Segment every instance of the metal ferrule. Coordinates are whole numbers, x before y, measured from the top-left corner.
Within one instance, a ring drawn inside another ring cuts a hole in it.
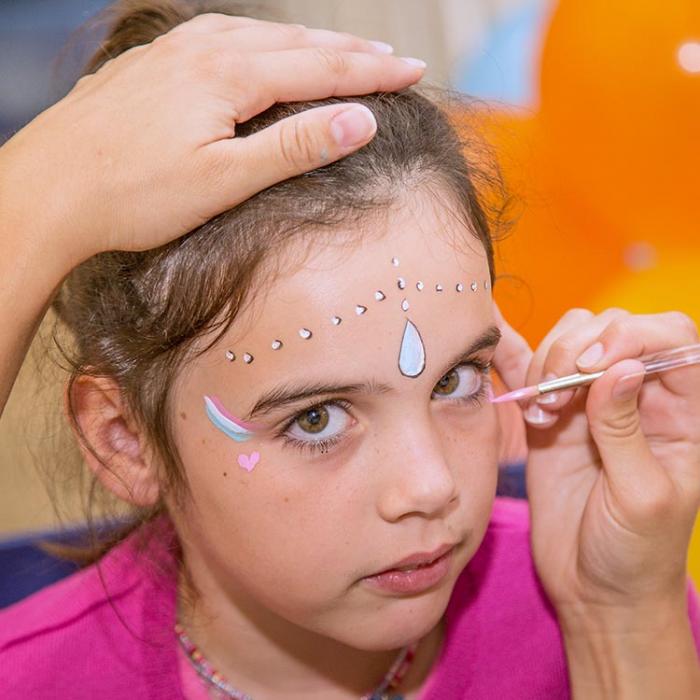
[[[600,371],[593,373],[579,373],[543,382],[537,385],[538,391],[540,394],[587,385],[603,375],[606,371]]]

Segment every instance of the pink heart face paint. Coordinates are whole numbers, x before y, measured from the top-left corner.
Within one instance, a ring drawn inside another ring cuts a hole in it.
[[[238,457],[238,462],[239,466],[248,472],[252,471],[252,470],[260,460],[260,453],[254,450],[250,455],[244,454],[240,454]]]

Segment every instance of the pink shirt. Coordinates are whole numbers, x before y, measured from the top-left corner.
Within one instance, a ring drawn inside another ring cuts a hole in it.
[[[201,680],[182,658],[173,631],[176,600],[175,576],[156,572],[137,552],[134,535],[105,555],[100,566],[110,597],[106,595],[96,566],[91,566],[0,612],[0,697],[4,700],[95,700],[204,700],[208,697]],[[511,700],[557,700],[570,697],[563,646],[556,618],[537,579],[530,552],[527,502],[498,498],[482,545],[458,579],[446,613],[447,631],[443,648],[421,695],[421,700],[445,700],[507,698]],[[696,644],[700,650],[700,616],[696,594],[689,583],[689,612]],[[164,526],[162,543],[172,545],[169,527]]]

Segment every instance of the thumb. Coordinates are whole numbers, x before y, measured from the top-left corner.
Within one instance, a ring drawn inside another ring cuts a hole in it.
[[[622,360],[611,367],[591,385],[586,404],[589,428],[603,463],[604,470],[617,496],[624,500],[631,498],[639,502],[640,498],[654,494],[660,479],[667,481],[665,473],[657,463],[650,449],[642,429],[638,403],[638,398],[644,379],[644,369],[642,363],[636,360]]]
[[[366,106],[350,103],[342,103],[310,109],[282,120],[248,137],[229,139],[226,145],[233,177],[235,204],[280,181],[325,165],[353,152],[369,142],[376,132],[377,124],[373,114]]]

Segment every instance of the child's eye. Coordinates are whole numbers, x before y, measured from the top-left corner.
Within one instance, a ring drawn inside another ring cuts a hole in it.
[[[336,438],[348,429],[352,419],[343,406],[333,403],[327,403],[308,408],[296,416],[294,420],[286,427],[284,433],[290,440],[306,443],[322,443]]]
[[[475,398],[479,397],[484,389],[487,379],[487,370],[472,364],[464,364],[452,369],[439,380],[433,389],[432,398],[457,400]]]

